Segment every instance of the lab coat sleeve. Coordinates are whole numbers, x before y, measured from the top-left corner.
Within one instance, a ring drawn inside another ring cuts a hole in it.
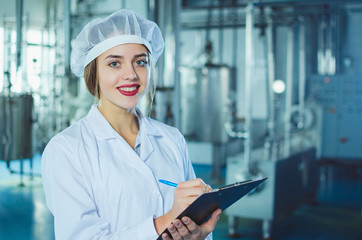
[[[197,177],[196,176],[193,168],[192,163],[190,159],[186,142],[184,137],[181,134],[181,140],[183,147],[185,155],[184,160],[185,178],[187,180],[193,179]],[[207,240],[212,240],[212,233],[211,233],[204,239]]]
[[[153,220],[154,216],[150,216],[142,221],[137,226],[130,228],[118,229],[118,231],[112,232],[110,223],[100,217],[97,212],[97,206],[93,199],[90,183],[84,173],[84,166],[80,163],[81,159],[77,155],[77,146],[72,146],[65,136],[57,136],[51,140],[44,151],[42,159],[42,173],[43,185],[47,204],[54,217],[55,236],[57,240],[80,239],[134,239],[141,240],[156,239],[158,235],[155,229]]]

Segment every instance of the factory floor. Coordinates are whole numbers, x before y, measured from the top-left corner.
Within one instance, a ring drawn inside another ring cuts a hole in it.
[[[317,201],[309,204],[302,205],[288,217],[274,227],[273,239],[285,240],[289,239],[294,240],[314,239],[321,240],[362,240],[362,178],[360,169],[342,167],[326,163],[319,168],[323,174],[319,187]],[[45,205],[40,176],[36,175],[31,182],[28,176],[24,177],[24,187],[19,187],[20,176],[16,174],[10,174],[4,161],[0,161],[0,240],[47,240],[54,239],[52,216]],[[262,224],[261,220],[239,219],[238,225],[239,239],[252,240],[262,238]],[[214,232],[214,240],[227,240],[228,229],[227,216],[223,214]],[[195,167],[196,174],[211,184],[215,182],[210,176],[211,167],[199,165]],[[34,174],[40,174],[40,155],[33,158]],[[19,170],[19,161],[13,161],[11,167],[15,170]],[[29,171],[29,160],[24,162],[24,171]]]

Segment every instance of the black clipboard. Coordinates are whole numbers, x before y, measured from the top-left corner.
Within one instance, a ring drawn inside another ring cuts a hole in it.
[[[249,180],[241,182],[238,182],[215,189],[210,192],[202,194],[186,209],[176,218],[181,219],[182,217],[187,216],[191,218],[196,224],[200,225],[207,220],[216,209],[222,209],[223,211],[229,207],[234,203],[246,195],[260,184],[268,178],[263,178],[261,179],[253,180]],[[167,228],[160,234],[157,240],[162,240],[162,234],[167,233],[172,238]]]

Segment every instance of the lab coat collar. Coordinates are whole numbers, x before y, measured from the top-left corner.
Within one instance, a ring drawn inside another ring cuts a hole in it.
[[[94,133],[97,140],[101,140],[118,138],[120,137],[118,133],[116,132],[105,118],[100,112],[98,109],[96,104],[93,104],[86,118],[91,120],[87,121]],[[136,112],[139,119],[140,125],[140,131],[144,134],[148,135],[159,136],[161,135],[159,131],[155,128],[149,120],[145,117],[143,115],[139,109],[136,109]]]
[[[140,129],[146,133],[144,134],[156,136],[160,136],[161,135],[159,131],[152,125],[148,118],[144,117],[144,116],[141,111],[137,108],[136,109],[136,113],[138,117],[140,125]]]
[[[136,113],[138,117],[140,125],[141,140],[141,144],[140,149],[141,147],[140,154],[140,158],[144,161],[146,161],[151,153],[154,151],[154,147],[150,138],[150,134],[152,136],[159,136],[161,135],[159,131],[155,128],[149,120],[148,118],[144,117],[140,110],[136,108]]]

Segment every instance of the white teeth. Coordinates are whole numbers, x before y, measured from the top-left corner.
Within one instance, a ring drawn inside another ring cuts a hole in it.
[[[137,89],[137,87],[126,87],[120,88],[122,87],[118,88],[123,91],[125,91],[129,92],[133,91]]]

